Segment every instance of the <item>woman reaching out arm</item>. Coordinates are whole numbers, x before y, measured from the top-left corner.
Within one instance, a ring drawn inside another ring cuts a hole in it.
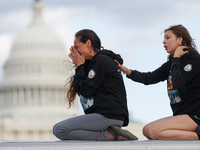
[[[164,38],[163,42],[165,50],[169,53],[168,60],[160,67],[154,71],[150,72],[142,73],[138,71],[129,69],[119,63],[118,65],[124,73],[126,73],[127,77],[134,81],[142,83],[146,85],[158,83],[158,82],[167,80],[168,94],[170,101],[171,108],[173,112],[173,116],[157,120],[148,124],[144,126],[143,130],[143,134],[149,139],[156,140],[199,140],[200,136],[200,91],[200,56],[196,49],[195,44],[188,31],[184,26],[180,25],[172,26],[165,30]]]

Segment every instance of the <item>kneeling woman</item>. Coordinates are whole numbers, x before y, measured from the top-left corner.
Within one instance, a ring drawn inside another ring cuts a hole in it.
[[[167,80],[168,89],[168,93],[170,100],[171,107],[173,112],[173,116],[165,118],[152,122],[148,124],[143,128],[143,132],[145,136],[149,139],[168,140],[198,140],[200,137],[200,79],[200,56],[196,49],[195,43],[193,41],[188,31],[184,26],[180,25],[170,26],[167,30],[166,28],[163,42],[165,50],[169,53],[169,60],[156,70],[152,72],[144,73],[134,70],[128,69],[119,63],[121,70],[127,74],[127,77],[137,82],[144,83],[145,85],[158,83],[158,82]]]
[[[117,59],[120,63],[124,63],[123,62],[122,58],[118,55],[108,50],[100,50],[101,46],[101,42],[99,38],[96,33],[91,30],[86,29],[80,31],[76,33],[75,37],[74,44],[70,49],[71,53],[70,52],[69,56],[72,60],[76,66],[75,75],[71,80],[71,84],[67,95],[69,102],[69,107],[73,103],[76,93],[80,96],[80,100],[85,113],[85,115],[74,117],[63,121],[56,124],[53,129],[53,132],[56,137],[62,140],[96,140],[101,141],[124,140],[135,140],[138,138],[126,130],[121,129],[122,126],[127,126],[129,121],[128,116],[127,102],[126,97],[126,93],[122,76],[121,71],[117,64],[114,60]]]

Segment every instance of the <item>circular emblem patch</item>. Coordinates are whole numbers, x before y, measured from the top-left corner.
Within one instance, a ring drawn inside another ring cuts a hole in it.
[[[95,72],[92,68],[92,70],[90,70],[88,74],[88,78],[91,79],[95,76]]]
[[[187,72],[192,70],[192,65],[191,64],[187,64],[184,68],[185,72],[186,70]]]

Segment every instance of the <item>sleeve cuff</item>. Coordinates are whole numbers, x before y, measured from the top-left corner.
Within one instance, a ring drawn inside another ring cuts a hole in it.
[[[172,58],[171,62],[173,63],[171,64],[176,63],[180,63],[180,58],[176,57],[178,58]]]
[[[82,68],[86,67],[85,66],[85,64],[83,64],[79,65],[76,69],[75,68],[76,72]]]
[[[131,70],[131,74],[130,75],[126,75],[126,77],[131,79],[132,78],[134,77],[133,72],[133,70]]]

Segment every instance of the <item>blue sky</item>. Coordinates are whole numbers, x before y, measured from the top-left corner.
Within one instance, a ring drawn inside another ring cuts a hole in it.
[[[68,49],[73,43],[75,33],[80,29],[87,28],[94,30],[99,36],[102,42],[102,46],[115,52],[120,54],[124,60],[124,65],[131,69],[146,72],[155,70],[167,60],[167,55],[162,43],[164,34],[162,34],[163,30],[167,28],[171,25],[182,24],[190,31],[191,35],[195,40],[197,47],[200,45],[200,0],[167,0],[123,0],[83,0],[41,0],[44,5],[44,19],[50,28],[51,28],[61,37],[66,48],[66,53],[68,53]],[[172,115],[167,94],[166,82],[163,82],[153,85],[146,86],[132,81],[124,76],[124,81],[126,86],[129,111],[133,121],[139,121],[143,123],[147,123],[160,118]],[[2,68],[5,61],[8,58],[12,44],[16,37],[27,27],[31,20],[32,14],[31,8],[34,1],[32,0],[0,0],[0,69],[0,81],[3,81],[3,72]]]

